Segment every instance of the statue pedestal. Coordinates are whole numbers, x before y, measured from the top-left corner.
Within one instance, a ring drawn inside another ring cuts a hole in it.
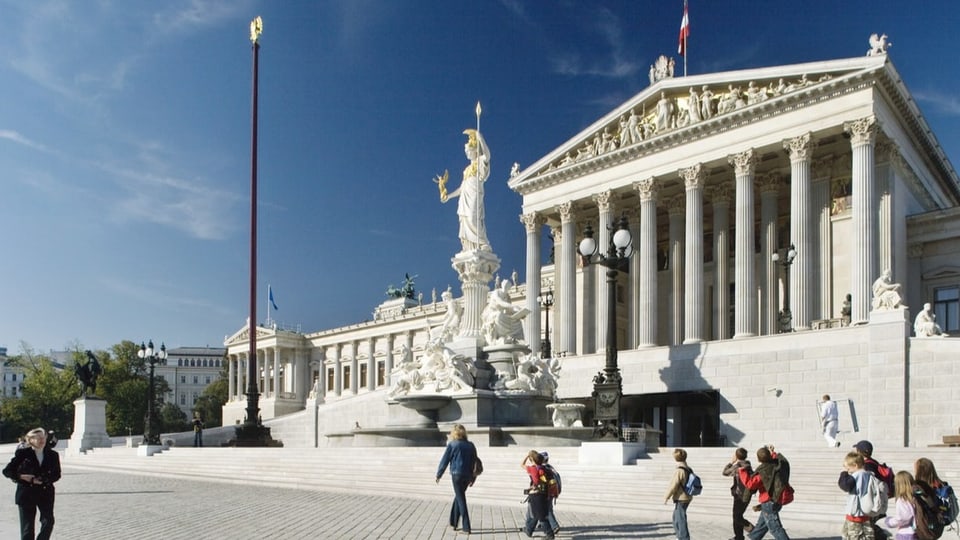
[[[502,384],[517,378],[517,361],[521,355],[525,355],[530,353],[529,347],[523,344],[505,344],[503,345],[494,345],[485,347],[483,351],[487,356],[487,361],[494,371],[493,377],[491,381],[492,386],[502,387]]]
[[[105,408],[106,404],[105,400],[93,396],[83,397],[73,402],[75,409],[75,418],[73,432],[67,450],[68,454],[77,455],[93,448],[107,448],[112,446],[112,442],[106,432]]]

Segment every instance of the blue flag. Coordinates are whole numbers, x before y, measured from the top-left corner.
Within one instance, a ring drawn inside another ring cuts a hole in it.
[[[272,289],[272,288],[269,284],[268,287],[268,295],[269,301],[274,310],[278,310],[278,308],[274,300]]]

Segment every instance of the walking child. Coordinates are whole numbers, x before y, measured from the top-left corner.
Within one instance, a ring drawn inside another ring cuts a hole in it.
[[[894,481],[895,489],[895,508],[892,514],[886,517],[884,525],[895,530],[894,540],[917,540],[915,529],[915,503],[913,493],[914,478],[908,471],[901,471],[896,473]]]
[[[693,498],[685,490],[689,474],[693,471],[686,464],[687,453],[684,449],[676,448],[673,453],[677,466],[665,496],[664,505],[670,500],[674,501],[673,524],[675,534],[678,540],[690,540],[686,510]]]
[[[754,527],[743,515],[752,497],[752,492],[746,489],[739,477],[738,470],[746,469],[748,475],[753,473],[751,463],[747,458],[749,453],[743,448],[737,448],[732,461],[726,464],[722,471],[723,476],[733,476],[733,483],[731,487],[731,494],[733,498],[732,517],[734,536],[732,540],[744,540],[744,532],[750,533]]]

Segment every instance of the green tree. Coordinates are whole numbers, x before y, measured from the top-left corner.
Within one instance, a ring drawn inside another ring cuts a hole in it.
[[[24,369],[23,393],[17,398],[10,397],[4,398],[0,404],[0,416],[3,420],[2,441],[11,442],[31,429],[39,426],[58,432],[58,438],[67,438],[72,433],[74,412],[73,401],[79,397],[79,388],[76,384],[72,371],[65,369],[58,369],[48,357],[34,354],[28,345],[21,343],[22,354],[10,359],[10,363]]]
[[[222,425],[222,409],[228,398],[228,375],[221,372],[221,376],[206,387],[201,395],[197,400],[194,407],[194,412],[199,413],[206,427],[216,427]]]
[[[163,404],[159,412],[161,423],[161,433],[175,433],[191,430],[191,424],[188,419],[186,414],[176,404],[167,402]]]

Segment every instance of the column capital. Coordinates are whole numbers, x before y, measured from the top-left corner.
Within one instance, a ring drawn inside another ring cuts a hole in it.
[[[681,216],[685,214],[686,200],[685,195],[681,194],[673,197],[665,201],[665,205],[669,215],[672,216],[681,215]]]
[[[698,163],[694,165],[695,166],[680,169],[679,174],[684,181],[685,188],[687,191],[697,189],[702,189],[704,185],[706,176],[706,171],[703,170],[702,164]]]
[[[874,144],[879,128],[879,123],[874,115],[851,121],[843,122],[843,131],[851,136],[851,146],[871,145]]]
[[[800,136],[783,141],[783,148],[789,152],[791,162],[804,161],[808,161],[811,159],[812,151],[817,145],[816,141],[812,141],[812,133],[808,132]]]
[[[758,189],[761,194],[766,193],[778,193],[783,183],[781,173],[774,171],[767,174],[762,175],[758,177]]]
[[[708,191],[707,195],[714,204],[730,204],[732,201],[734,192],[733,185],[727,181],[711,186]]]
[[[524,224],[527,233],[534,233],[538,231],[541,226],[545,223],[545,219],[540,213],[534,212],[519,215],[520,222]]]
[[[656,201],[660,187],[657,181],[656,177],[651,176],[651,177],[634,182],[633,185],[634,189],[638,192],[641,202]]]
[[[899,149],[895,142],[884,136],[878,136],[875,146],[875,154],[877,162],[889,162],[894,160],[899,154]]]
[[[743,152],[729,155],[728,158],[728,163],[735,167],[735,173],[739,176],[753,174],[756,166],[759,160],[756,151],[752,148]]]
[[[562,238],[562,227],[558,226],[550,226],[550,235],[552,236],[554,244],[558,243]]]
[[[592,196],[592,200],[597,203],[598,207],[601,212],[608,211],[612,211],[613,209],[612,198],[613,200],[613,192],[610,190],[606,190]]]
[[[562,223],[568,223],[574,221],[576,217],[576,210],[574,206],[572,201],[568,201],[557,205],[556,210],[560,215]]]

